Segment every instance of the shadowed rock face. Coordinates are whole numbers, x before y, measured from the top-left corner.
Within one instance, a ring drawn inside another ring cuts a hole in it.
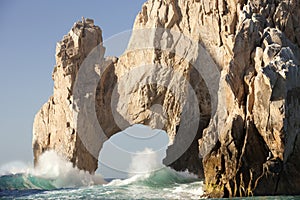
[[[63,154],[78,167],[92,172],[96,171],[98,155],[104,141],[117,132],[133,124],[139,123],[166,130],[172,143],[167,150],[167,156],[164,162],[177,170],[189,170],[205,178],[207,192],[212,197],[285,194],[300,194],[300,162],[299,151],[300,144],[298,136],[300,129],[300,83],[299,79],[300,37],[300,0],[287,1],[265,0],[256,1],[230,0],[161,0],[149,0],[143,6],[134,23],[134,28],[128,48],[120,58],[104,58],[101,31],[91,20],[84,20],[75,24],[67,36],[58,44],[56,52],[56,65],[53,73],[54,87],[54,94],[35,116],[33,144],[35,161],[42,152],[48,149],[54,149]],[[92,54],[98,55],[97,59],[84,62],[89,53],[98,45]]]
[[[217,113],[203,134],[203,138],[199,140],[200,150],[204,156],[204,171],[207,187],[212,196],[237,196],[252,195],[299,194],[299,169],[296,168],[299,158],[290,159],[291,155],[296,155],[298,142],[297,138],[299,126],[299,100],[295,91],[299,91],[299,84],[297,80],[299,76],[299,7],[299,1],[240,1],[235,3],[238,5],[232,54],[229,64],[222,66],[219,94],[219,103]],[[213,146],[212,135],[218,133],[217,143]],[[228,11],[233,12],[229,6]]]

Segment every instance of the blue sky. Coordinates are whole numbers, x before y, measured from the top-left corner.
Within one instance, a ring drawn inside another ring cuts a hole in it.
[[[81,20],[81,16],[94,19],[96,25],[100,26],[103,32],[103,38],[106,39],[118,33],[131,29],[135,18],[141,8],[144,1],[138,0],[131,1],[119,0],[78,1],[78,0],[67,1],[51,0],[44,1],[36,0],[19,1],[15,0],[0,0],[0,7],[0,88],[1,93],[0,104],[0,166],[8,162],[19,160],[28,163],[32,163],[32,149],[31,145],[32,133],[32,125],[35,114],[43,104],[47,101],[53,90],[53,82],[51,78],[51,74],[55,63],[55,47],[57,42],[62,39],[63,35],[67,34],[74,22]]]

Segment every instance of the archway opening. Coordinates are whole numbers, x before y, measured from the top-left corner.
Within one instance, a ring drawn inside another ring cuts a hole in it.
[[[162,162],[166,155],[166,150],[168,147],[169,142],[169,138],[166,132],[162,130],[158,129],[152,129],[146,125],[136,124],[122,131],[115,134],[111,137],[104,143],[99,155],[98,168],[96,173],[100,173],[104,178],[127,178],[133,176],[133,175],[149,173],[149,172],[161,169],[163,166]]]

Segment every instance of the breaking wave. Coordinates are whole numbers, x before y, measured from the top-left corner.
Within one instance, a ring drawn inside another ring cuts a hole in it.
[[[14,166],[10,169],[8,169],[7,165],[0,169],[0,191],[7,190],[18,190],[33,189],[50,190],[60,188],[68,188],[86,186],[101,184],[106,183],[100,174],[92,175],[87,172],[78,169],[73,167],[72,163],[67,161],[64,158],[53,151],[48,151],[40,156],[38,164],[35,168],[22,166],[19,170]]]
[[[93,175],[73,167],[71,163],[67,161],[62,157],[58,155],[53,151],[49,151],[40,156],[39,165],[34,168],[20,165],[19,171],[14,164],[10,170],[7,166],[0,168],[0,197],[28,199],[65,198],[77,199],[79,197],[94,199],[137,199],[145,198],[148,199],[198,199],[203,193],[203,182],[194,175],[187,172],[178,172],[168,167],[163,166],[153,153],[151,149],[146,149],[132,158],[129,171],[132,176],[126,179],[116,179],[112,180],[108,183],[98,174]],[[145,167],[139,164],[144,163]]]

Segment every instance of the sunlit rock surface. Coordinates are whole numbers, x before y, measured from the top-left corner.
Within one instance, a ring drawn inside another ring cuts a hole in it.
[[[300,0],[287,1],[265,0],[250,1],[236,0],[214,0],[210,1],[198,0],[149,0],[143,6],[134,23],[134,29],[128,48],[121,57],[103,58],[104,50],[102,44],[101,31],[90,19],[76,23],[67,36],[58,44],[56,56],[57,63],[53,73],[54,85],[54,94],[38,113],[35,118],[33,144],[35,159],[45,150],[54,149],[63,153],[79,168],[94,172],[97,167],[98,155],[104,141],[112,135],[132,124],[139,123],[166,130],[172,143],[168,148],[165,163],[178,170],[188,169],[201,177],[205,176],[206,192],[213,197],[257,195],[292,194],[300,194],[300,143],[298,137],[300,126],[300,84],[299,80],[300,36]],[[91,49],[98,45],[99,58],[84,76],[80,75],[79,79],[97,81],[94,90],[84,93],[85,87],[73,89],[79,68]],[[95,99],[95,105],[91,104],[92,110],[87,106],[90,99]],[[95,74],[91,76],[87,75],[94,70]]]

